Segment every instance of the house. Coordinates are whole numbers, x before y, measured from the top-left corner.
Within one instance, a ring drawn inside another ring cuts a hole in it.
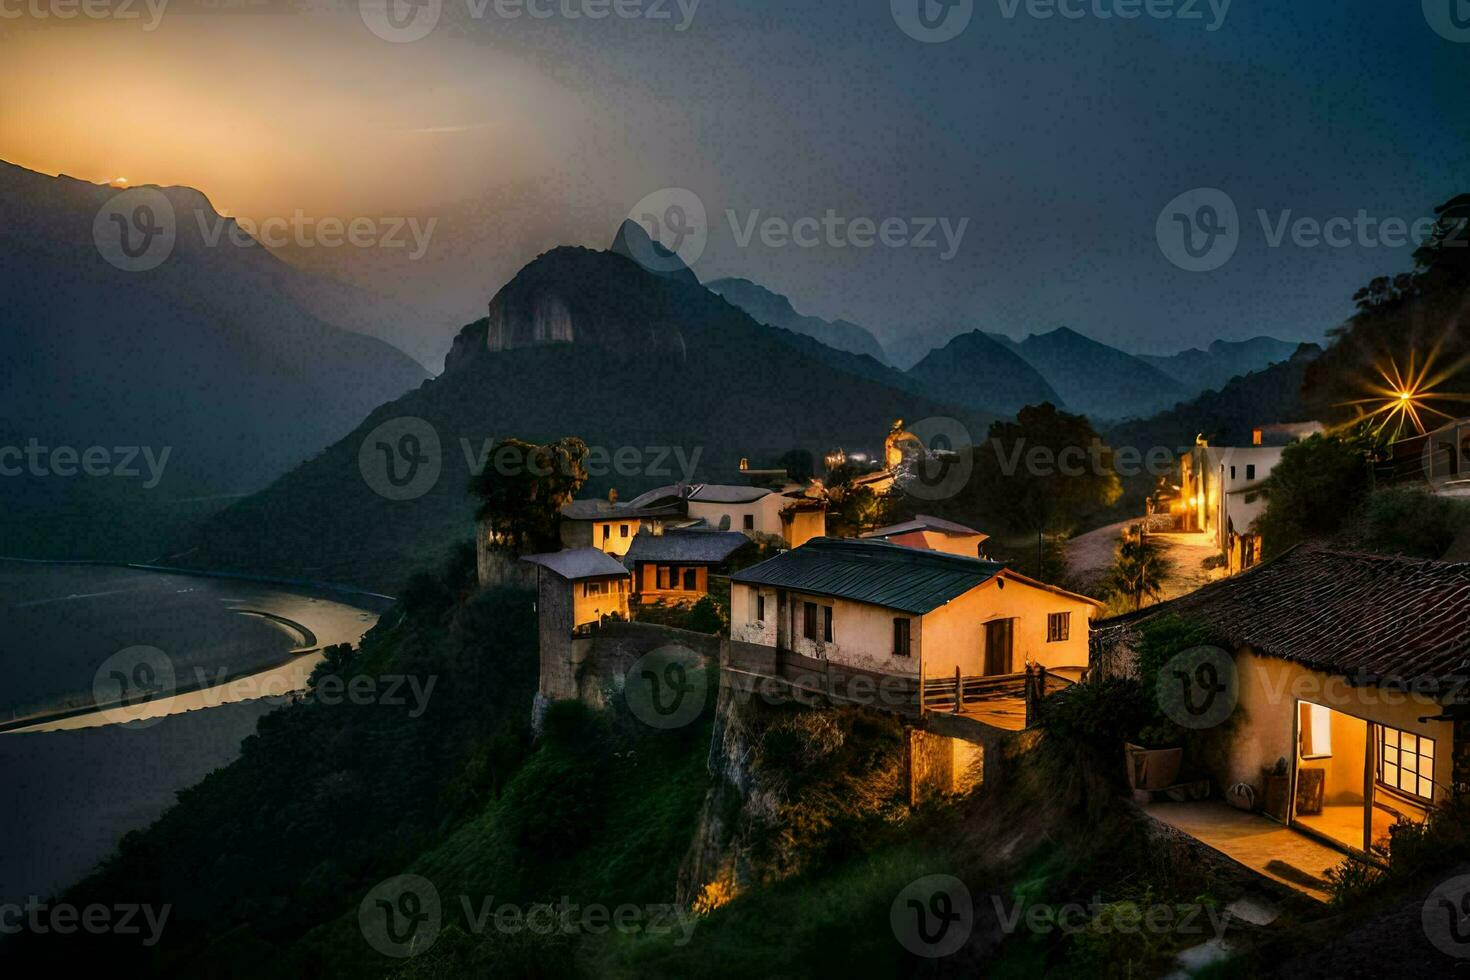
[[[1029,664],[1051,668],[1086,667],[1089,619],[1100,606],[1095,601],[1021,576],[999,563],[871,539],[816,538],[803,546],[731,575],[731,644],[750,644],[871,673],[914,679],[995,676],[1021,674]]]
[[[675,501],[643,501],[642,497],[626,502],[611,500],[574,500],[562,508],[559,533],[564,547],[570,549],[594,547],[608,554],[620,557],[626,553],[634,538],[645,525],[658,529],[666,522],[682,520],[685,516],[684,509]]]
[[[691,604],[709,593],[711,576],[727,571],[730,558],[740,549],[752,545],[743,533],[698,526],[679,528],[667,527],[659,533],[647,528],[635,537],[624,558],[624,564],[632,572],[633,590],[639,603],[663,601],[670,604]]]
[[[1221,555],[1228,557],[1231,574],[1257,563],[1260,557],[1260,537],[1250,532],[1251,524],[1265,511],[1267,504],[1266,482],[1282,456],[1285,446],[1215,447],[1201,442],[1180,458],[1180,530],[1209,533]]]
[[[569,635],[611,616],[628,617],[631,580],[628,570],[616,559],[598,549],[589,547],[550,553],[523,556],[521,561],[537,566],[538,617],[543,631],[549,627]]]
[[[909,547],[922,548],[968,557],[980,557],[981,544],[990,536],[967,526],[927,515],[919,514],[912,520],[866,532],[862,537],[882,540]]]
[[[1220,792],[1243,783],[1250,791],[1236,793],[1288,825],[1348,851],[1382,854],[1395,821],[1422,822],[1430,806],[1447,799],[1454,787],[1470,782],[1470,701],[1463,689],[1470,663],[1470,565],[1349,553],[1304,545],[1238,575],[1141,612],[1096,624],[1092,667],[1097,675],[1130,673],[1141,628],[1159,616],[1175,615],[1205,625],[1215,636],[1222,660],[1205,675],[1187,665],[1159,682],[1208,680],[1226,710],[1201,728],[1206,745],[1198,760]],[[1197,708],[1208,703],[1208,691],[1180,690]],[[1284,772],[1271,772],[1284,759]]]

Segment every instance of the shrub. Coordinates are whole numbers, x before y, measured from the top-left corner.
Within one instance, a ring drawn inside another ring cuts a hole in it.
[[[1370,551],[1424,558],[1438,558],[1445,553],[1461,531],[1470,526],[1470,506],[1465,501],[1435,495],[1418,486],[1395,486],[1374,491],[1364,502],[1361,511],[1361,545]]]

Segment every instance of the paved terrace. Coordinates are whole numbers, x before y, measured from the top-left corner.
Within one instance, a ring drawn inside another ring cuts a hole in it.
[[[921,711],[918,679],[861,670],[764,646],[735,641],[728,643],[722,666],[722,685],[759,696],[810,704],[844,704],[868,706],[900,715],[935,733],[983,744],[1028,727],[1027,678],[1037,696],[1044,696],[1080,680],[1081,668],[1028,674],[961,678],[962,697],[958,712],[955,708],[956,679],[926,679]]]

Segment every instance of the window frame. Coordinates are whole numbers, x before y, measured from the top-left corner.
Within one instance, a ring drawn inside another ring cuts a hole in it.
[[[1435,738],[1377,723],[1378,735],[1376,742],[1375,786],[1404,796],[1413,801],[1431,803],[1434,799],[1433,773],[1438,751]],[[1413,771],[1414,789],[1405,788],[1402,783],[1405,768],[1403,764],[1406,754],[1415,758]],[[1387,779],[1389,767],[1394,768],[1397,779],[1393,783]],[[1406,749],[1406,739],[1413,739],[1413,749]],[[1388,745],[1390,732],[1395,736],[1393,746]],[[1428,765],[1428,776],[1422,771],[1425,761]],[[1388,761],[1388,752],[1393,751],[1393,762]],[[1422,752],[1425,742],[1429,747],[1429,753]],[[1418,791],[1427,787],[1427,794]]]
[[[908,617],[893,617],[893,657],[912,657],[912,620]]]
[[[817,603],[809,601],[803,601],[802,616],[802,635],[805,640],[817,641]]]
[[[833,607],[830,605],[823,605],[822,626],[823,642],[829,643],[833,642]]]
[[[1070,638],[1070,611],[1061,611],[1059,612],[1049,612],[1047,620],[1047,643],[1068,642]]]

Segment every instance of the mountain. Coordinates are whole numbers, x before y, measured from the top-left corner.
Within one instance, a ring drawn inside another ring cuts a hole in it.
[[[1290,358],[1299,345],[1260,335],[1245,341],[1215,341],[1206,349],[1193,348],[1170,355],[1138,355],[1139,359],[1154,366],[1187,387],[1198,392],[1218,390],[1233,378],[1251,373]]]
[[[373,411],[349,434],[265,489],[212,518],[190,539],[188,561],[206,567],[292,574],[396,589],[413,570],[471,534],[474,505],[465,487],[483,448],[507,435],[541,442],[570,435],[584,438],[600,461],[583,495],[600,495],[615,486],[625,498],[640,489],[684,479],[735,478],[741,458],[765,462],[798,447],[819,455],[839,446],[878,452],[894,418],[956,417],[979,439],[992,419],[834,366],[815,341],[765,326],[704,288],[671,276],[655,275],[620,254],[563,246],[537,257],[494,296],[487,316],[465,327],[456,338],[443,375]],[[416,435],[408,449],[426,465],[420,494],[396,501],[385,495],[379,452],[391,459],[406,430]],[[887,371],[870,359],[829,351]],[[805,353],[789,337],[818,348]]]
[[[631,219],[625,219],[616,233],[610,249],[613,253],[632,260],[653,274],[674,279],[687,285],[699,285],[698,278],[676,253],[671,251],[661,243],[652,239],[641,225]]]
[[[1048,333],[1031,335],[1019,342],[998,334],[989,334],[991,338],[1016,353],[1036,370],[1057,393],[1069,410],[1083,413],[1095,420],[1118,420],[1151,415],[1188,398],[1191,390],[1155,367],[1130,354],[1090,339],[1067,327],[1060,327]]]
[[[426,380],[425,368],[388,344],[322,319],[297,298],[320,285],[244,237],[231,219],[221,217],[201,192],[187,187],[134,188],[131,206],[115,217],[150,232],[137,241],[157,244],[157,267],[130,271],[108,207],[117,189],[0,163],[0,309],[8,357],[0,367],[0,447],[37,447],[38,462],[7,481],[7,505],[0,519],[6,554],[148,558],[170,521],[220,506],[220,497],[252,492],[349,430],[373,406]],[[96,447],[106,450],[107,464],[94,452],[89,473],[79,471],[73,458]],[[328,284],[319,295],[344,294]]]
[[[786,297],[744,278],[723,278],[707,283],[708,288],[745,312],[758,322],[809,336],[834,349],[870,356],[881,363],[889,363],[882,345],[866,328],[844,320],[831,321],[798,313]]]
[[[1050,384],[1015,351],[978,330],[955,337],[945,347],[932,351],[906,373],[922,382],[938,398],[975,408],[981,407],[1004,414],[1013,414],[1022,407],[1049,401],[1060,405],[1062,400]]]
[[[882,342],[891,363],[905,371],[915,365],[932,351],[943,347],[956,336],[968,331],[964,328],[950,325],[941,327],[913,327],[900,334],[893,334]]]
[[[1324,352],[1317,344],[1299,344],[1290,357],[1262,369],[1230,380],[1219,390],[1206,391],[1188,402],[1149,418],[1127,421],[1103,433],[1111,446],[1134,446],[1146,453],[1150,447],[1161,446],[1180,452],[1194,444],[1197,436],[1204,435],[1212,445],[1229,446],[1250,445],[1251,429],[1258,425],[1312,420],[1313,414],[1303,400],[1304,380],[1309,368]]]

